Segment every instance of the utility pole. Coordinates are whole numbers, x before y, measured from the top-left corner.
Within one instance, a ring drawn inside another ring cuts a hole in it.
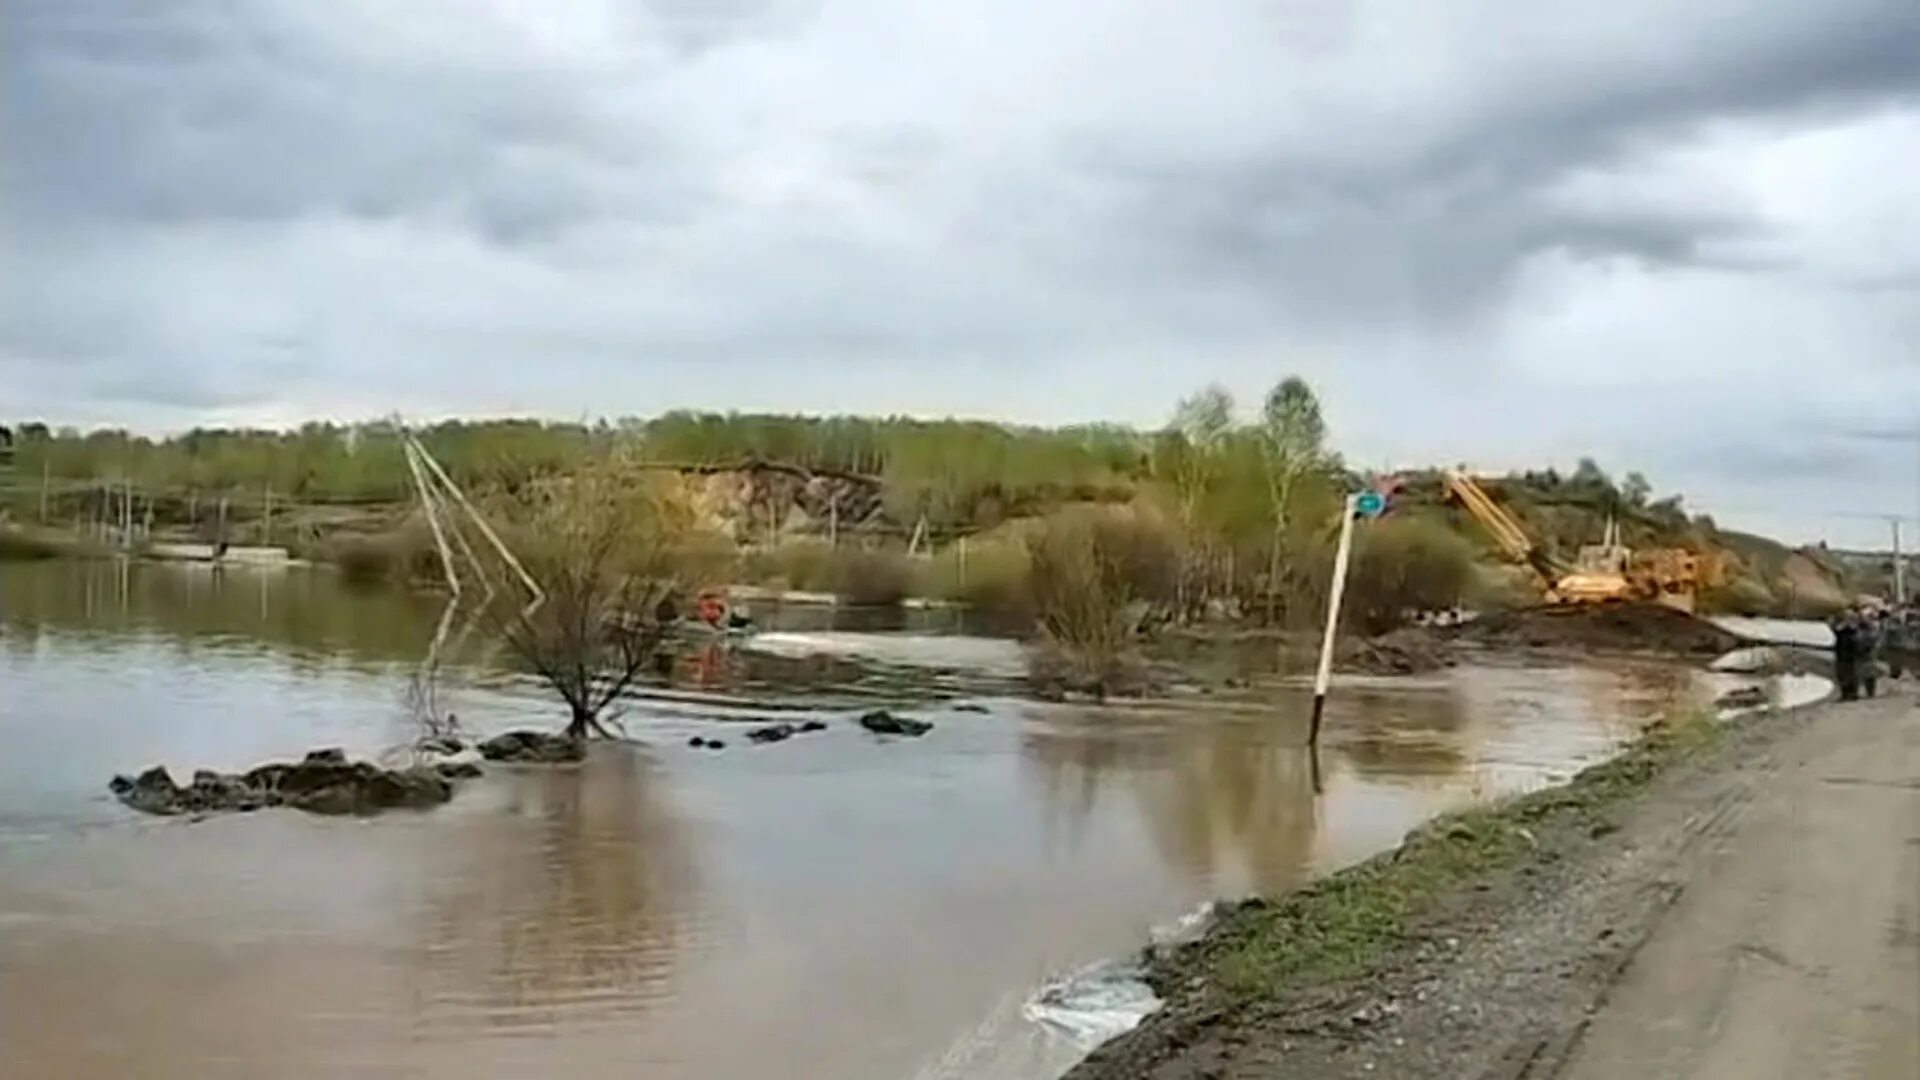
[[[1890,519],[1892,534],[1893,579],[1895,603],[1904,605],[1906,601],[1905,574],[1901,542],[1901,520],[1896,516]]]
[[[1354,524],[1357,516],[1356,496],[1348,495],[1343,499],[1341,524],[1330,586],[1329,601],[1321,651],[1316,674],[1309,732],[1309,747],[1317,746],[1329,684],[1339,615],[1344,594],[1351,551]]]

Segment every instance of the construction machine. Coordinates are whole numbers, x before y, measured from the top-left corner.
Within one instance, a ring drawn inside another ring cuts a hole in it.
[[[1446,490],[1482,524],[1505,554],[1536,572],[1544,585],[1548,603],[1572,606],[1625,601],[1654,602],[1692,613],[1700,578],[1700,563],[1697,555],[1681,549],[1660,549],[1636,553],[1621,543],[1618,524],[1609,519],[1600,544],[1583,546],[1571,566],[1555,558],[1534,542],[1521,525],[1466,472],[1455,469],[1444,474]]]

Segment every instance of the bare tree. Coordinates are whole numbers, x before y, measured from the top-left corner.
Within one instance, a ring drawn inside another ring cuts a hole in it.
[[[648,481],[615,463],[552,483],[534,496],[536,503],[525,525],[529,567],[546,594],[538,607],[520,609],[499,619],[499,634],[511,650],[567,704],[570,716],[566,732],[569,737],[610,736],[615,704],[645,672],[658,653],[667,629],[660,617],[661,601],[674,591],[670,537],[677,526],[672,509]]]
[[[609,710],[653,662],[665,631],[653,613],[670,586],[663,582],[618,568],[619,534],[607,530],[575,558],[556,562],[542,582],[548,596],[536,610],[515,612],[504,628],[503,638],[522,661],[565,701],[571,714],[565,733],[570,737],[611,736]]]

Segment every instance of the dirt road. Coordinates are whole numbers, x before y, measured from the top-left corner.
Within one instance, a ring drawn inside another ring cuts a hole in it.
[[[1616,1078],[1909,1080],[1920,1076],[1920,710],[1911,696],[1825,709],[1781,748],[1778,771],[1759,787],[1733,828],[1720,831],[1695,855],[1693,876],[1614,986],[1560,1074],[1568,1080],[1612,1080]]]
[[[1530,854],[1443,897],[1383,959],[1354,976],[1304,982],[1281,996],[1238,999],[1221,993],[1213,958],[1237,947],[1229,929],[1166,962],[1169,1006],[1135,1031],[1102,1048],[1069,1075],[1076,1080],[1250,1080],[1282,1075],[1301,1080],[1390,1077],[1400,1080],[1799,1080],[1913,1080],[1920,1077],[1920,701],[1903,685],[1897,697],[1747,717],[1726,726],[1711,747],[1681,759],[1622,802],[1559,810],[1521,807]]]

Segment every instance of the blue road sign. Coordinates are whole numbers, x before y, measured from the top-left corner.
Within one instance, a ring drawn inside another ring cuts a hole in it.
[[[1367,491],[1359,494],[1356,498],[1355,505],[1356,512],[1362,517],[1373,518],[1380,517],[1386,510],[1386,497],[1378,491]]]

